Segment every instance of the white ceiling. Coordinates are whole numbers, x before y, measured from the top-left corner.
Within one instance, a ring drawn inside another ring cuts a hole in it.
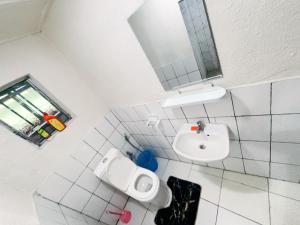
[[[50,3],[50,0],[4,0],[0,1],[0,43],[19,38],[32,33],[40,32],[45,13]]]

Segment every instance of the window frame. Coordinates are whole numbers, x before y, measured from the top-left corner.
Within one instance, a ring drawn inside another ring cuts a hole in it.
[[[61,113],[67,117],[67,121],[63,123],[68,124],[73,118],[73,117],[70,113],[66,111],[66,107],[62,104],[61,103],[57,103],[58,101],[44,88],[42,86],[38,81],[33,78],[31,74],[27,74],[0,87],[0,97],[6,92],[13,88],[14,89],[17,84],[22,84],[22,82],[27,83],[29,87],[33,88],[36,91],[51,104]],[[44,139],[44,140],[40,142],[36,142],[31,138],[30,138],[32,134],[33,134],[38,131],[36,131],[32,132],[29,136],[19,131],[13,127],[6,123],[0,119],[0,125],[2,124],[3,126],[7,128],[13,133],[25,140],[41,148],[46,142],[47,144],[47,139]],[[55,130],[51,133],[51,137],[52,137],[59,132]],[[40,124],[38,124],[42,127],[46,125],[47,123],[45,122]],[[32,110],[30,110],[25,107],[21,104],[21,105],[33,114],[35,115]],[[6,98],[6,97],[0,99],[0,104],[5,101],[2,100]],[[17,115],[23,119],[25,119],[23,117],[17,114]],[[36,128],[39,125],[35,125]],[[13,97],[9,97],[8,99],[12,98]],[[8,109],[12,111],[14,110]],[[26,117],[25,120],[26,122]]]

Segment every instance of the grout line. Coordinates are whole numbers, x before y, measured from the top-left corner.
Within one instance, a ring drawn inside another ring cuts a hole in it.
[[[207,118],[209,123],[210,123],[210,119],[207,112],[206,108],[204,104],[202,104],[203,107],[206,114],[206,118]]]
[[[272,154],[272,126],[273,128],[272,122],[273,124],[272,117],[272,94],[273,96],[272,89],[272,82],[270,85],[270,138],[269,142],[270,144],[269,155],[270,153],[269,158],[269,177],[271,177],[271,170]]]
[[[224,171],[223,169],[222,174],[222,178],[220,188],[219,194],[218,205],[216,216],[216,218],[215,225],[217,225],[218,217],[219,210],[219,206],[221,198],[222,189],[223,185]]]
[[[267,179],[268,191],[268,198],[269,212],[269,217],[270,225],[271,225],[271,211],[270,196],[270,188],[269,179]]]

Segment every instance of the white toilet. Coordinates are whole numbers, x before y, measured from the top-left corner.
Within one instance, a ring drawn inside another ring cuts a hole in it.
[[[172,198],[172,194],[170,189],[165,183],[160,181],[157,175],[151,171],[138,166],[133,162],[122,154],[118,149],[112,148],[108,152],[103,158],[97,167],[94,172],[96,176],[103,180],[105,182],[113,186],[121,191],[125,193],[129,196],[143,203],[151,203],[159,208],[163,208],[169,206]]]

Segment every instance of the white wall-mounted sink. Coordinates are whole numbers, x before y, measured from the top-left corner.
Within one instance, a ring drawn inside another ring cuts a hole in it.
[[[221,160],[225,159],[229,154],[229,135],[227,126],[223,124],[206,124],[204,130],[199,133],[190,129],[197,124],[184,124],[178,132],[173,143],[173,148],[176,153],[181,156],[194,161],[203,162],[209,162]]]

